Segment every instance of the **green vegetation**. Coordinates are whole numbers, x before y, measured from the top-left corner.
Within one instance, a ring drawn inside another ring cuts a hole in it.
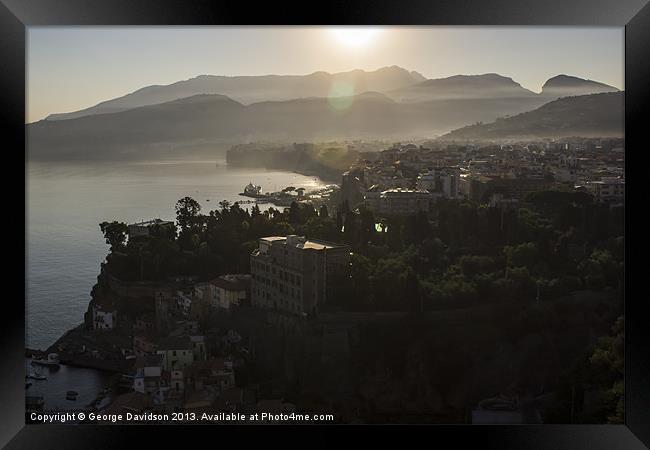
[[[621,289],[623,277],[623,249],[622,208],[614,209],[590,203],[583,197],[568,197],[562,193],[542,193],[531,198],[525,206],[516,210],[503,211],[463,201],[440,201],[432,215],[420,213],[411,217],[377,218],[363,207],[357,214],[342,204],[331,218],[326,206],[317,211],[309,205],[295,203],[282,210],[272,208],[262,213],[256,204],[249,210],[224,201],[214,210],[203,213],[199,203],[187,196],[176,204],[178,235],[153,228],[150,236],[127,239],[127,225],[117,222],[103,222],[100,227],[111,249],[108,267],[117,277],[127,280],[163,280],[176,275],[197,275],[204,280],[227,271],[249,272],[249,254],[255,247],[260,236],[298,234],[313,238],[350,244],[354,254],[350,273],[340,281],[346,289],[335,305],[346,309],[396,311],[410,310],[409,300],[404,300],[406,291],[414,295],[413,304],[421,304],[424,310],[466,306],[505,300],[528,301],[553,299],[579,289]]]
[[[618,321],[614,336],[604,338],[595,346],[594,336],[603,336],[622,313],[623,271],[623,209],[594,204],[584,195],[545,191],[529,196],[519,209],[502,210],[466,201],[440,200],[432,213],[403,217],[376,217],[368,210],[352,211],[343,203],[331,214],[326,206],[317,211],[311,205],[294,203],[283,210],[272,208],[262,212],[256,205],[249,209],[224,201],[213,211],[204,212],[198,202],[186,196],[176,204],[178,233],[164,233],[162,229],[153,229],[150,236],[125,239],[125,224],[103,222],[101,228],[111,249],[106,269],[123,280],[165,280],[176,275],[197,275],[204,280],[229,272],[249,272],[249,254],[256,248],[258,239],[263,236],[297,234],[317,239],[348,243],[353,253],[349,272],[336,281],[340,294],[321,311],[392,312],[406,314],[408,326],[365,331],[372,337],[362,338],[365,358],[378,334],[389,340],[382,348],[397,355],[404,348],[422,343],[419,352],[439,354],[445,350],[433,342],[447,336],[444,347],[455,341],[463,351],[430,360],[422,356],[419,360],[435,373],[469,373],[475,370],[492,370],[497,380],[504,376],[484,357],[497,342],[509,350],[497,359],[506,365],[505,356],[519,367],[511,382],[534,391],[552,379],[559,383],[557,404],[549,408],[545,421],[573,422],[603,419],[614,422],[622,420],[622,353],[622,321]],[[599,392],[589,413],[576,410],[576,396],[589,391]],[[453,382],[438,379],[432,389],[440,393]],[[447,312],[457,318],[458,324],[441,319]],[[365,380],[372,375],[360,368],[357,376]],[[401,358],[386,362],[392,367]],[[431,323],[441,328],[433,333]]]

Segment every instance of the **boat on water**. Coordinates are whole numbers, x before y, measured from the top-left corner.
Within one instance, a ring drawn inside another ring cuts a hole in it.
[[[78,395],[78,392],[70,390],[72,391],[66,391],[66,399],[69,400],[76,400]]]
[[[239,195],[255,198],[265,198],[268,196],[266,195],[261,193],[261,186],[252,184],[250,181],[249,184],[244,187],[244,192],[240,193]]]
[[[27,374],[26,378],[28,378],[36,380],[47,380],[47,377],[39,373],[34,372]]]
[[[59,365],[59,358],[58,354],[54,353],[49,353],[46,358],[36,358],[32,360],[31,364],[33,365],[54,366],[58,367]]]

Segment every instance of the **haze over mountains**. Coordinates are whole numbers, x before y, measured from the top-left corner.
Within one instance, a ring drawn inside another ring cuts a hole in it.
[[[532,111],[505,118],[498,119],[493,123],[471,125],[453,131],[443,136],[442,139],[457,140],[485,140],[550,138],[579,136],[584,137],[621,137],[624,133],[624,97],[623,92],[604,93],[561,98],[548,103]]]
[[[121,97],[103,102],[93,107],[71,113],[53,114],[47,117],[48,121],[74,118],[94,114],[117,112],[138,107],[166,102],[201,94],[218,94],[227,96],[240,103],[247,104],[265,101],[279,101],[310,97],[327,97],[333,92],[338,96],[352,95],[369,91],[383,92],[419,83],[427,79],[421,75],[396,66],[392,66],[369,72],[357,70],[332,74],[322,71],[304,75],[226,76],[203,75],[164,86],[149,86]]]
[[[202,76],[165,86],[151,86],[81,111],[55,115],[27,126],[30,157],[38,159],[147,159],[174,156],[190,145],[205,156],[215,156],[215,148],[223,150],[231,144],[261,140],[272,140],[290,142],[341,139],[389,139],[430,138],[476,122],[490,122],[500,117],[531,111],[561,96],[619,91],[615,88],[589,80],[561,75],[548,80],[539,94],[526,89],[511,79],[497,74],[461,75],[440,79],[427,80],[418,73],[393,66],[369,72],[359,70],[335,74],[319,72],[303,76],[222,77],[218,76]],[[594,114],[598,107],[585,114]],[[617,128],[607,124],[608,130]]]

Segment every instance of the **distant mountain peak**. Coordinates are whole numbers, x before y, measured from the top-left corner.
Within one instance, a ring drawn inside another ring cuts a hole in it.
[[[447,85],[461,83],[469,85],[473,85],[477,84],[484,85],[487,83],[491,85],[510,86],[520,86],[520,84],[516,82],[511,78],[495,73],[488,73],[484,74],[477,74],[471,75],[463,74],[455,75],[443,78],[429,79],[419,84],[424,86],[431,85]]]
[[[574,95],[584,95],[596,93],[613,92],[619,91],[619,89],[609,85],[588,79],[581,78],[564,74],[560,74],[547,80],[542,87],[542,95],[559,95],[563,96]]]
[[[465,74],[455,75],[443,78],[428,79],[416,84],[395,90],[389,93],[389,96],[398,101],[415,102],[433,100],[456,99],[514,98],[528,98],[538,95],[525,88],[511,78],[495,73],[469,75]]]

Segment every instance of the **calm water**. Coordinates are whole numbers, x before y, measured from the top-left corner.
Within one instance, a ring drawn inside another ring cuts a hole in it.
[[[26,311],[27,347],[44,349],[55,342],[65,331],[82,322],[90,297],[90,291],[99,272],[99,265],[109,251],[97,225],[104,220],[135,221],[157,217],[170,220],[175,217],[174,206],[177,200],[185,196],[192,196],[207,211],[218,207],[218,202],[224,199],[232,201],[246,199],[238,195],[247,183],[261,184],[264,191],[275,191],[287,186],[304,187],[308,190],[324,186],[317,178],[275,171],[229,169],[223,165],[218,166],[213,162],[198,162],[140,163],[124,164],[66,165],[46,163],[29,163],[27,170],[27,261],[28,269]]]
[[[41,396],[45,399],[45,410],[65,410],[83,408],[94,402],[100,391],[106,387],[111,374],[93,369],[80,368],[62,365],[57,368],[53,368],[31,365],[31,359],[25,358],[25,364],[26,374],[36,372],[47,377],[47,380],[25,379],[32,384],[26,389],[26,396]],[[79,393],[75,401],[66,399],[66,394],[70,389]]]

